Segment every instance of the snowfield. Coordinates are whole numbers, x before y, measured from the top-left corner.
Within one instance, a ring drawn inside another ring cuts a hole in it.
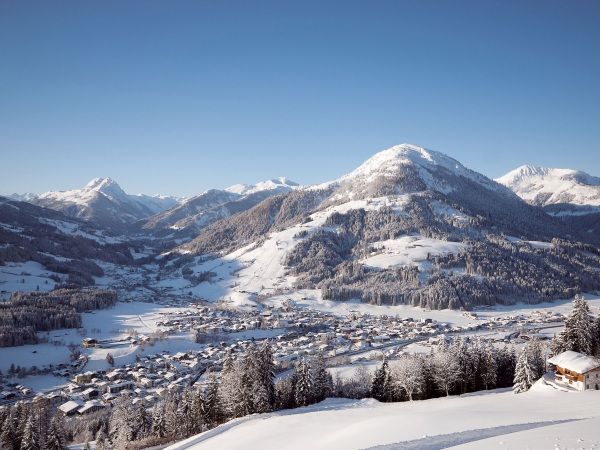
[[[600,392],[562,392],[539,382],[528,393],[516,395],[506,389],[482,392],[456,397],[397,403],[380,403],[371,399],[364,400],[328,399],[316,405],[233,420],[214,429],[168,447],[169,450],[184,450],[269,448],[286,449],[357,449],[374,448],[397,449],[486,448],[516,449],[593,448],[600,446],[600,410],[597,405],[600,400]]]
[[[400,266],[415,265],[419,266],[420,270],[425,270],[428,256],[439,256],[454,253],[458,253],[465,248],[465,244],[458,242],[451,242],[419,236],[414,236],[408,235],[397,239],[381,241],[371,244],[372,251],[379,253],[362,260],[362,263],[370,267],[385,268]]]

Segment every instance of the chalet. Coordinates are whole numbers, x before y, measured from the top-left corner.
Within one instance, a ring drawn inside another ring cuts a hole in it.
[[[133,382],[129,381],[124,381],[124,382],[112,384],[112,385],[107,386],[107,392],[110,393],[116,393],[120,392],[124,390],[129,390],[134,388],[135,386]]]
[[[81,374],[77,374],[74,379],[75,383],[80,384],[86,384],[91,382],[94,375],[94,373],[89,371]]]
[[[87,400],[91,399],[96,398],[98,397],[100,393],[98,389],[90,387],[91,388],[86,389],[81,392],[82,399],[83,398]]]
[[[600,390],[600,359],[573,351],[565,351],[549,359],[548,363],[552,364],[555,368],[555,382],[566,385],[572,388],[580,391],[587,390]]]
[[[74,415],[82,406],[83,405],[79,402],[73,401],[71,400],[59,406],[58,409],[60,412],[67,416]]]
[[[88,401],[82,406],[77,410],[78,414],[82,415],[91,413],[99,410],[104,408],[104,405],[98,400],[91,400],[89,401]]]

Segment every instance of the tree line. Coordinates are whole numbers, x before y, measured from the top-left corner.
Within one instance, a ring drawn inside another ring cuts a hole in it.
[[[81,312],[97,309],[106,308],[115,304],[118,298],[115,291],[95,289],[59,289],[53,291],[45,292],[13,293],[9,301],[0,302],[0,347],[5,347],[39,343],[37,332],[68,328],[79,328],[82,324]]]

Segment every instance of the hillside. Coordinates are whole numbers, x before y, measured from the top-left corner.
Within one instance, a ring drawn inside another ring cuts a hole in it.
[[[172,271],[160,284],[170,286],[169,279],[180,279],[184,271],[193,274],[216,272],[218,279],[208,285],[189,283],[180,288],[210,299],[226,296],[249,299],[254,295],[268,295],[274,291],[304,288],[319,290],[323,299],[338,300],[358,299],[375,304],[408,304],[434,308],[462,308],[520,301],[531,303],[573,296],[576,292],[600,289],[597,275],[600,259],[597,235],[574,230],[557,218],[547,214],[539,207],[527,204],[507,188],[440,153],[404,143],[378,153],[351,173],[329,182],[269,198],[250,209],[207,226],[195,239],[164,255],[164,268]]]
[[[401,403],[380,403],[372,399],[360,400],[329,399],[317,405],[263,415],[255,415],[229,422],[209,431],[168,447],[168,450],[267,448],[288,449],[304,448],[319,449],[361,449],[370,448],[393,449],[490,448],[517,449],[549,449],[558,445],[562,448],[593,448],[600,444],[597,428],[600,423],[600,415],[596,406],[600,396],[598,392],[575,393],[559,391],[539,382],[530,392],[516,395],[509,391],[488,391],[462,396]]]
[[[23,202],[14,201],[0,196],[0,284],[0,291],[14,291],[49,290],[62,283],[78,285],[95,285],[95,277],[101,277],[104,273],[99,263],[103,262],[120,265],[133,264],[132,247],[122,239],[111,235],[81,220],[68,217],[60,212]]]
[[[223,190],[212,189],[188,199],[173,207],[137,223],[137,227],[143,232],[149,232],[156,236],[162,237],[171,235],[177,238],[193,238],[204,228],[217,221],[247,210],[251,208],[269,197],[290,192],[299,185],[282,177],[278,179],[267,180],[253,185],[237,184]]]

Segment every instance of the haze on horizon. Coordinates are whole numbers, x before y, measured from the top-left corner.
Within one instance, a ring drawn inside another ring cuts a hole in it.
[[[500,2],[487,0],[452,3],[404,1],[360,2],[137,2],[8,2],[0,3],[0,53],[4,57],[0,77],[0,148],[3,166],[0,193],[18,193],[79,188],[95,177],[113,177],[128,193],[158,193],[186,196],[208,189],[284,176],[305,185],[340,177],[377,152],[405,141],[444,153],[493,179],[522,164],[575,168],[599,176],[600,99],[599,4],[591,1]]]

